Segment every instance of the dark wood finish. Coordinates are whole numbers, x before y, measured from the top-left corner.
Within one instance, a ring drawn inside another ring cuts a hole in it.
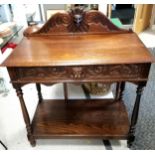
[[[98,100],[68,100],[68,104],[65,104],[65,101],[61,100],[45,100],[40,104],[38,105],[34,119],[32,123],[33,132],[34,138],[62,138],[66,137],[71,138],[95,138],[114,139],[118,138],[123,139],[127,138],[129,126],[128,116],[124,105],[121,101],[117,102],[113,100],[104,100],[106,101]]]
[[[41,103],[43,99],[41,91],[41,85],[38,83],[36,83],[36,88],[38,93],[39,103]]]
[[[121,82],[117,82],[116,85],[115,96],[115,100],[118,100],[119,99],[120,91]]]
[[[64,97],[67,103],[68,98],[68,94],[67,83],[65,83],[63,84],[64,92]]]
[[[11,79],[15,83],[25,83],[30,81],[32,82],[36,82],[40,83],[47,82],[47,83],[51,82],[55,83],[56,82],[89,82],[96,81],[100,82],[123,81],[121,80],[128,81],[146,81],[148,76],[150,65],[149,63],[145,63],[143,64],[132,64],[112,65],[98,65],[76,66],[72,66],[52,67],[19,67],[13,68],[9,67],[9,72],[14,72],[15,70],[17,74]]]
[[[70,66],[89,65],[122,64],[145,63],[149,63],[153,61],[151,56],[146,47],[142,43],[136,34],[132,33],[126,34],[116,34],[94,35],[81,35],[59,36],[40,37],[24,38],[14,51],[9,57],[1,66],[16,67],[31,67],[54,66],[52,67],[59,66]]]
[[[146,84],[145,81],[144,83],[140,83],[137,88],[137,92],[136,92],[137,94],[135,103],[134,108],[132,113],[131,122],[130,128],[128,136],[128,140],[127,143],[129,147],[131,147],[132,143],[133,142],[135,138],[134,133],[135,135],[136,122],[137,124],[139,109],[141,96],[143,91],[143,89]]]
[[[76,137],[83,138],[87,137],[94,138],[114,139],[119,138],[128,138],[128,144],[131,145],[134,139],[135,128],[138,116],[139,107],[142,85],[147,82],[150,66],[153,61],[153,59],[148,50],[140,40],[136,34],[130,30],[119,29],[108,20],[102,13],[95,11],[86,12],[77,7],[76,9],[66,13],[59,13],[51,17],[43,27],[34,33],[28,29],[23,34],[28,37],[22,40],[22,41],[9,57],[1,66],[6,66],[8,70],[12,83],[17,92],[21,104],[23,115],[27,130],[29,142],[34,146],[36,138]],[[42,83],[48,85],[48,84],[59,83],[57,82],[68,83],[101,82],[105,82],[109,83],[118,82],[115,101],[106,100],[104,101],[90,100],[86,101],[80,100],[74,101],[67,100],[67,89],[64,84],[65,100],[47,101],[42,100],[40,85],[38,84]],[[35,115],[32,124],[30,122],[29,116],[25,105],[21,89],[21,87],[29,83],[37,83],[37,88],[40,104],[39,104]],[[138,85],[137,96],[132,116],[130,128],[128,123],[127,114],[123,102],[123,92],[126,81],[132,82]]]
[[[93,11],[95,10],[89,11],[84,11],[84,10],[80,8],[76,8],[74,9],[69,11],[65,13],[58,13],[52,16],[41,29],[34,33],[31,33],[29,29],[25,32],[25,36],[29,37],[33,36],[50,35],[55,35],[70,34],[75,33],[73,34],[80,33],[85,33],[89,34],[93,33],[106,33],[110,32],[117,33],[117,32],[121,33],[128,32],[132,32],[127,30],[121,29],[117,27],[110,21],[109,21],[105,15],[98,11]]]
[[[122,82],[120,83],[120,87],[119,98],[117,99],[122,100],[123,98],[123,94],[125,87],[125,82]]]
[[[17,95],[19,98],[19,99],[21,106],[22,111],[24,120],[26,125],[27,132],[27,136],[32,146],[35,146],[36,144],[35,140],[33,136],[31,127],[29,115],[27,110],[23,96],[22,90],[20,86],[16,85],[13,85],[16,90]]]

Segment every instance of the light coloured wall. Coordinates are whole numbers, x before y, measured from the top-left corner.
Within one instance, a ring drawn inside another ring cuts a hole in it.
[[[100,11],[105,15],[107,15],[107,4],[99,4],[99,11]]]
[[[19,24],[24,25],[22,26],[27,27],[27,22],[25,9],[23,4],[12,4],[13,13],[14,15],[14,19],[13,20]]]
[[[66,10],[66,4],[43,4],[43,10],[41,11],[45,11],[43,13],[45,17],[46,18],[44,18],[46,22],[47,18],[47,10]]]

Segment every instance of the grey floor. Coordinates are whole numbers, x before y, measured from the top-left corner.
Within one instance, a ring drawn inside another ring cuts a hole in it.
[[[148,82],[147,85],[144,90],[141,100],[139,115],[136,130],[136,138],[131,149],[155,149],[155,64],[152,64]],[[124,98],[126,105],[127,109],[128,109],[129,115],[131,118],[131,114],[134,103],[135,97],[136,86],[132,84],[128,83],[127,83],[125,91]],[[153,49],[150,49],[151,53],[155,56],[155,48],[151,48]]]

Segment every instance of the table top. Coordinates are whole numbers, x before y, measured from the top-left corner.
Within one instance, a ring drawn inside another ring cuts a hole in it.
[[[144,63],[152,62],[153,59],[151,55],[148,50],[140,40],[136,34],[132,32],[133,33],[125,33],[97,35],[90,35],[86,34],[80,35],[66,35],[58,36],[40,37],[24,38],[18,46],[8,58],[1,66],[15,67],[19,67],[52,66],[65,66],[88,65],[120,64]]]

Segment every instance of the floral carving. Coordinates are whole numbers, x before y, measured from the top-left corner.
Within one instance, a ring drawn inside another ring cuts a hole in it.
[[[86,22],[85,16],[86,12],[81,8],[74,8],[76,9],[72,9],[69,13],[70,18],[71,17],[70,23],[68,24],[67,28],[69,32],[85,32],[83,31],[87,32],[89,28],[89,26]]]
[[[82,67],[71,67],[73,68],[69,69],[69,74],[70,72],[69,76],[70,78],[75,79],[80,79],[85,77],[85,75],[84,71]]]
[[[112,23],[105,15],[98,11],[86,11],[81,8],[77,7],[75,8],[70,10],[70,11],[63,13],[57,13],[52,16],[45,24],[45,25],[36,32],[31,34],[29,37],[44,35],[55,35],[61,33],[66,33],[64,34],[73,33],[77,33],[84,32],[91,33],[95,32],[99,33],[114,32],[129,32],[128,30],[124,30],[119,28]]]
[[[127,65],[109,65],[89,66],[76,66],[56,67],[41,67],[33,68],[35,67],[25,68],[18,68],[18,72],[20,72],[20,74],[21,78],[28,79],[36,77],[36,79],[41,78],[46,78],[51,80],[51,82],[59,80],[79,80],[98,81],[96,80],[102,81],[111,79],[132,79],[138,79],[142,78],[143,79],[147,77],[147,69],[148,67],[143,64],[129,64]]]

